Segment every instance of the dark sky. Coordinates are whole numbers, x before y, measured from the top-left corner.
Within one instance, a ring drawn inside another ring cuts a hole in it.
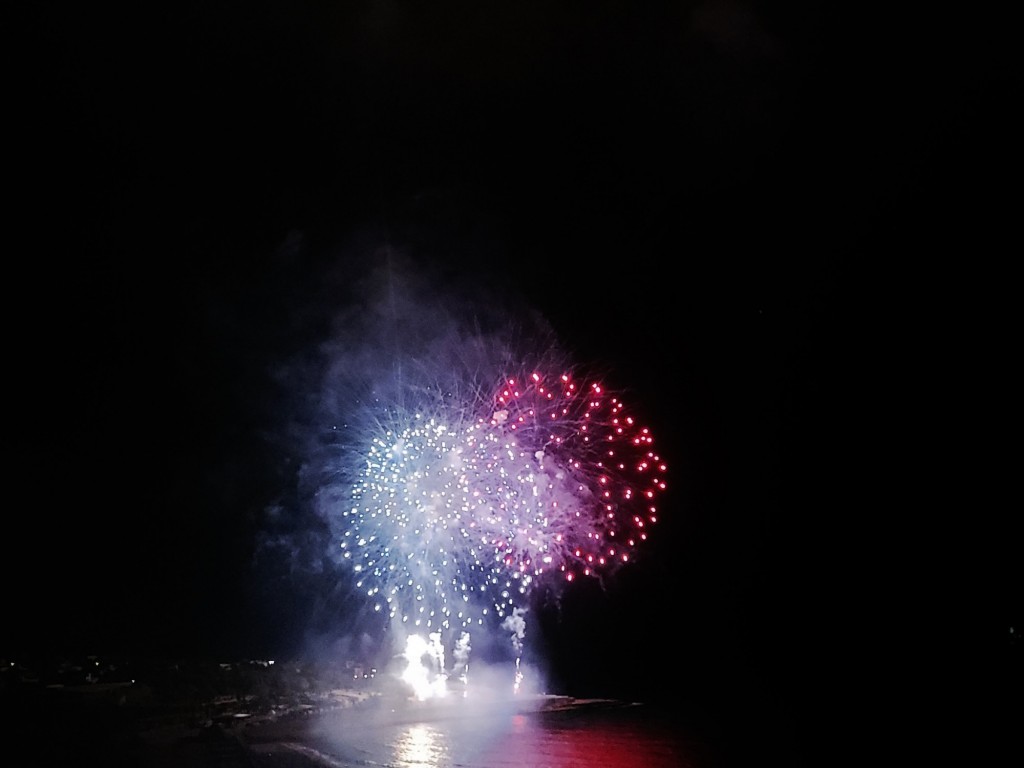
[[[1019,611],[1005,595],[1008,456],[1011,370],[1017,350],[1011,271],[1019,238],[1020,120],[1014,114],[1018,49],[1001,20],[923,10],[795,2],[404,2],[179,3],[125,14],[80,4],[45,3],[10,27],[24,43],[8,73],[7,377],[9,407],[4,636],[14,649],[108,649],[218,655],[287,653],[346,613],[332,573],[255,560],[271,504],[284,504],[288,534],[322,535],[302,503],[294,428],[320,384],[296,373],[326,338],[355,278],[390,248],[432,279],[514,297],[546,317],[578,358],[608,367],[643,403],[671,460],[673,486],[652,556],[605,595],[578,594],[544,640],[561,675],[579,685],[606,659],[669,666],[646,687],[758,680],[769,690],[817,690],[821,680],[873,681],[895,666],[910,676],[967,624],[1001,652]]]

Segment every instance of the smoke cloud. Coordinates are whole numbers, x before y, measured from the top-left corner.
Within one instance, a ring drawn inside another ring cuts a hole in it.
[[[290,333],[304,342],[272,371],[281,406],[270,439],[278,452],[284,492],[265,507],[254,563],[262,577],[264,612],[286,615],[290,646],[318,655],[340,653],[369,654],[373,644],[367,638],[378,637],[377,663],[383,666],[402,651],[405,636],[396,634],[384,615],[375,612],[339,548],[345,532],[342,514],[351,504],[356,473],[366,460],[365,452],[387,409],[398,411],[434,404],[473,401],[494,386],[496,374],[529,366],[567,364],[551,324],[519,295],[512,284],[481,280],[471,268],[438,267],[404,247],[369,241],[347,247],[329,267],[318,271],[318,280],[295,291]],[[467,674],[471,637],[466,633],[451,640],[455,674]],[[474,642],[485,654],[503,643],[475,632]],[[522,655],[523,627],[513,632],[515,656]],[[289,242],[293,260],[305,246],[299,237]]]

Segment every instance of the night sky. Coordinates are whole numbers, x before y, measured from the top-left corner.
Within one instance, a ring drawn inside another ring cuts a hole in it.
[[[319,430],[309,406],[320,390],[315,357],[366,270],[389,253],[451,295],[502,296],[544,316],[579,361],[604,366],[647,415],[670,466],[671,487],[649,555],[602,593],[584,586],[566,594],[561,614],[537,621],[538,642],[558,678],[578,690],[642,696],[672,690],[752,691],[797,707],[837,687],[872,692],[895,680],[894,695],[938,684],[933,673],[977,641],[998,680],[1006,657],[1019,669],[1020,596],[1009,588],[1015,494],[1010,487],[1017,285],[1022,125],[1014,113],[1018,48],[1002,20],[906,9],[794,2],[394,2],[177,3],[125,14],[80,4],[45,3],[10,27],[23,42],[8,75],[6,331],[7,453],[3,639],[10,653],[104,651],[225,657],[286,655],[326,645],[350,612],[344,588],[317,548],[327,541],[301,490],[302,430]],[[290,560],[260,547],[274,535],[296,543]]]

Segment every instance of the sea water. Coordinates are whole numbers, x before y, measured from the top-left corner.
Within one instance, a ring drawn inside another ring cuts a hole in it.
[[[574,707],[555,711],[460,711],[451,715],[360,718],[325,715],[318,717],[315,724],[273,743],[251,745],[256,766],[288,768],[317,765],[338,768],[377,766],[384,768],[647,768],[704,768],[711,764],[700,738],[669,712],[640,705]]]

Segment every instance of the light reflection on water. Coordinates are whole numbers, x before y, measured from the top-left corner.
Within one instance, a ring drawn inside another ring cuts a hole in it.
[[[440,719],[436,721],[401,722],[373,721],[354,727],[352,723],[339,722],[331,729],[321,729],[314,745],[333,765],[391,768],[611,768],[700,768],[686,741],[672,721],[637,708],[617,710],[549,713],[491,713]]]
[[[400,733],[394,744],[394,755],[396,764],[410,768],[432,768],[448,764],[448,750],[445,735],[434,727],[426,724],[415,724],[407,727],[404,733]]]

